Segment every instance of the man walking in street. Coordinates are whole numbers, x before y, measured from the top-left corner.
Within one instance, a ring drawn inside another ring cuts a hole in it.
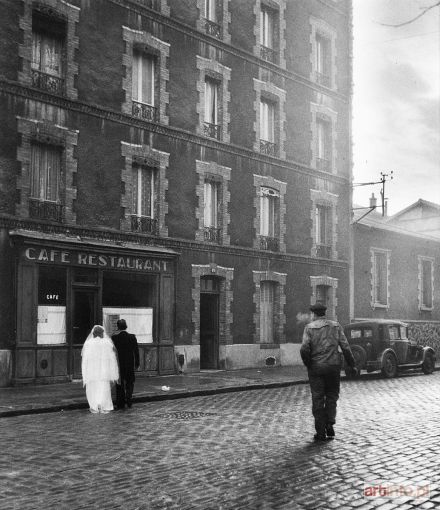
[[[307,368],[312,397],[312,412],[314,417],[316,433],[314,437],[315,441],[324,441],[328,438],[333,439],[335,435],[333,425],[335,425],[337,401],[339,397],[340,384],[341,357],[338,348],[340,346],[347,364],[355,370],[355,360],[342,328],[338,322],[327,319],[325,315],[327,307],[322,304],[318,303],[310,307],[313,317],[312,321],[305,326],[300,353],[304,364]]]
[[[120,374],[120,384],[116,384],[116,404],[117,408],[124,409],[125,405],[131,409],[132,403],[132,399],[135,377],[135,369],[139,369],[139,351],[136,336],[127,332],[127,322],[123,319],[118,319],[117,324],[118,332],[112,336],[112,340],[116,348],[118,355]]]

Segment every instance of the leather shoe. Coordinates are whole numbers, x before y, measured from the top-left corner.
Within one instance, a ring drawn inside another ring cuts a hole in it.
[[[327,424],[326,427],[326,433],[327,437],[333,439],[335,436],[335,432],[332,424]]]
[[[316,433],[314,436],[314,441],[318,442],[322,441],[326,441],[326,437],[325,434],[320,434]]]

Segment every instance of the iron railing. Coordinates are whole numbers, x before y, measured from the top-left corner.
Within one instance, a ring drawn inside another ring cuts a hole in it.
[[[134,101],[132,103],[132,116],[140,118],[148,121],[157,122],[157,108],[151,105]]]
[[[260,153],[263,154],[271,156],[276,156],[277,154],[277,147],[275,143],[265,140],[261,140],[260,138]]]
[[[221,237],[221,228],[215,227],[204,227],[204,240],[210,242],[220,243]]]
[[[270,251],[279,251],[279,239],[277,238],[265,236],[260,236],[260,249]]]
[[[326,87],[330,87],[331,86],[331,82],[330,77],[329,75],[318,72],[316,72],[316,81],[317,83]]]
[[[217,38],[218,39],[222,39],[222,36],[221,25],[211,20],[205,19],[205,30],[207,34]]]
[[[327,159],[319,158],[317,158],[316,161],[316,166],[317,170],[323,171],[326,172],[330,172],[331,168],[331,161]]]
[[[264,60],[273,63],[277,63],[277,53],[274,49],[264,46],[260,46],[260,57]]]
[[[29,201],[29,215],[31,218],[55,221],[61,223],[63,220],[63,205],[59,203],[55,202],[42,200],[38,199],[30,198]]]
[[[158,220],[154,218],[143,216],[131,215],[131,230],[134,232],[146,233],[149,234],[158,235],[159,231],[158,226]]]
[[[331,258],[332,247],[333,246],[329,245],[318,244],[316,247],[317,255],[318,257],[327,258]]]
[[[45,90],[52,93],[59,94],[64,94],[64,80],[62,77],[51,75],[35,69],[32,69],[31,72],[32,82],[32,86],[41,89]]]
[[[218,124],[214,124],[206,122],[204,124],[204,135],[214,139],[220,140],[220,127],[222,127]]]

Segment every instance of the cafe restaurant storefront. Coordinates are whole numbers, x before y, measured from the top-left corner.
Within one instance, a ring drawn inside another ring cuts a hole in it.
[[[13,355],[13,383],[69,381],[81,378],[81,350],[84,342],[94,324],[103,324],[109,335],[116,333],[116,321],[121,317],[127,321],[129,331],[137,336],[140,352],[140,372],[146,375],[175,373],[174,334],[175,283],[176,252],[160,247],[125,244],[121,246],[116,243],[18,231],[11,231],[10,236],[16,255],[16,343]]]

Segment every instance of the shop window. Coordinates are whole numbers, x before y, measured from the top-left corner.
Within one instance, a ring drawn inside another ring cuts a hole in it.
[[[38,311],[37,334],[37,344],[66,344],[66,270],[50,267],[41,266],[39,269],[38,288]]]
[[[103,320],[105,329],[112,335],[117,331],[116,322],[119,318],[125,319],[127,323],[129,332],[136,335],[139,344],[146,344],[154,342],[154,315],[157,305],[157,277],[152,275],[147,275],[143,276],[124,273],[108,272],[104,272],[103,277],[103,293],[102,297],[103,309]]]
[[[32,86],[58,94],[63,94],[65,90],[64,70],[63,68],[65,39],[66,37],[66,23],[57,19],[51,19],[34,11],[32,19],[32,53],[31,68]]]
[[[34,218],[52,220],[62,222],[62,205],[60,199],[61,159],[62,152],[60,148],[54,146],[39,144],[32,144],[31,149],[31,192],[29,200],[29,206],[30,216]]]

